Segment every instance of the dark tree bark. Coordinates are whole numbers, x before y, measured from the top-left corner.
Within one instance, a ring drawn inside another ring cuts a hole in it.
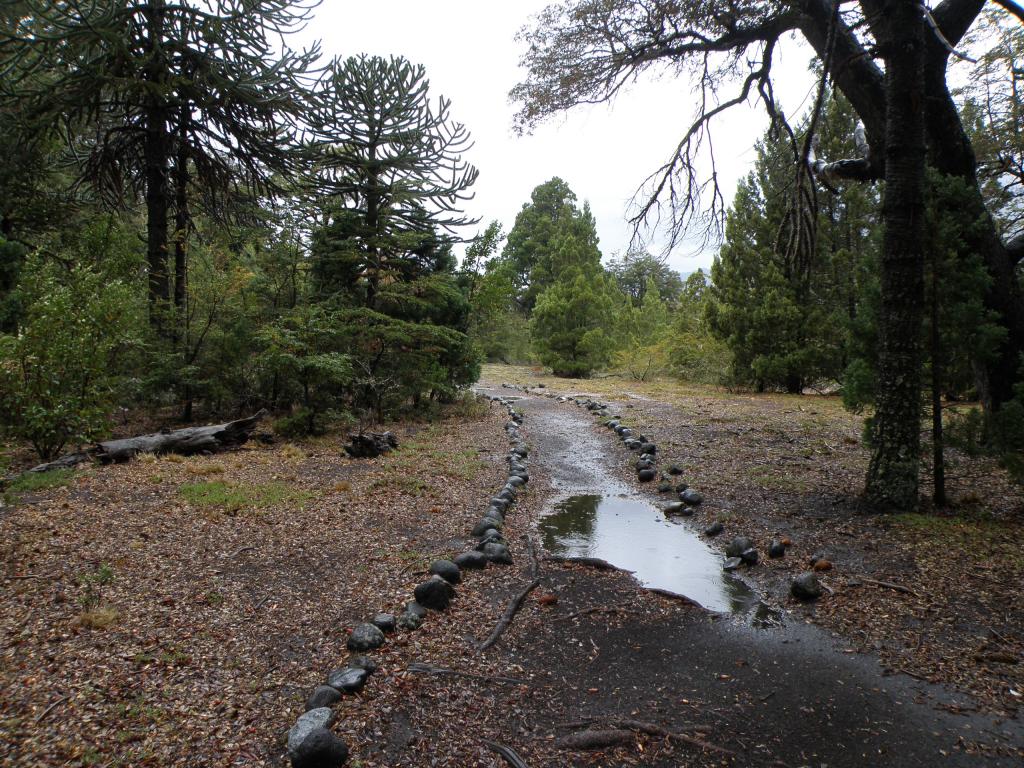
[[[147,219],[147,251],[150,321],[153,326],[166,332],[165,317],[170,297],[170,277],[168,267],[168,241],[170,201],[168,179],[170,148],[168,137],[169,114],[160,92],[166,86],[162,55],[162,46],[164,34],[164,0],[154,0],[145,10],[148,60],[145,69],[145,77],[152,90],[147,99],[145,110],[145,123],[146,135],[144,151]]]
[[[873,453],[868,471],[866,494],[869,500],[884,510],[896,509],[906,511],[917,509],[920,454],[921,338],[924,297],[924,266],[923,243],[925,159],[923,21],[917,0],[892,0],[883,7],[889,33],[883,43],[886,67],[885,189],[883,203],[883,250],[881,262],[881,283],[882,297],[879,322],[879,356],[877,404],[873,430]]]

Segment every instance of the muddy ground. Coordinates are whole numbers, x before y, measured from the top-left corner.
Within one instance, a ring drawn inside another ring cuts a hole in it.
[[[1014,715],[1020,665],[972,661],[990,649],[1020,655],[1019,578],[1019,496],[993,472],[962,464],[983,481],[984,496],[955,474],[959,497],[997,498],[990,516],[893,521],[862,514],[855,495],[861,449],[856,424],[822,400],[747,399],[592,381],[663,448],[663,461],[680,461],[708,499],[696,529],[713,516],[761,541],[770,535],[792,536],[791,557],[743,573],[781,622],[754,627],[748,614],[716,616],[688,602],[646,592],[630,575],[541,560],[542,581],[496,646],[481,653],[475,649],[533,573],[526,536],[538,540],[536,521],[562,495],[613,480],[657,502],[635,482],[627,452],[583,410],[542,396],[519,401],[531,450],[529,491],[521,496],[505,528],[517,564],[467,575],[452,609],[430,616],[420,631],[399,633],[374,655],[381,667],[360,695],[342,700],[334,731],[349,743],[355,766],[504,766],[487,742],[513,747],[530,766],[710,766],[1019,765],[1024,735]],[[337,438],[296,445],[258,446],[208,459],[149,459],[120,467],[84,470],[59,487],[29,493],[0,511],[4,577],[0,622],[0,765],[284,766],[283,736],[314,685],[348,658],[344,640],[354,624],[409,599],[431,559],[471,547],[470,528],[504,478],[503,408],[467,408],[439,425],[394,425],[404,445],[393,457],[357,462],[342,457]],[[836,568],[823,577],[834,592],[809,609],[784,594],[789,576],[815,547],[831,548]],[[502,380],[568,391],[580,384],[539,378],[527,370],[491,369],[485,383],[503,395]],[[617,732],[617,745],[587,750],[565,747],[561,739],[594,730]],[[218,481],[249,493],[205,496],[182,489]],[[855,575],[907,585],[914,595],[854,583]],[[963,562],[987,578],[972,582],[950,564]],[[414,671],[418,662],[446,672],[428,675]]]

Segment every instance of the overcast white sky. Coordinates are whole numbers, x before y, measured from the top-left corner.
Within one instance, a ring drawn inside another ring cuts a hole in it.
[[[466,207],[469,213],[482,219],[480,230],[492,219],[501,220],[507,232],[534,187],[555,176],[563,178],[582,200],[589,201],[597,222],[601,248],[606,260],[628,246],[631,230],[626,221],[629,201],[638,185],[668,157],[692,115],[690,83],[669,77],[640,82],[611,105],[577,110],[540,128],[534,135],[517,139],[511,129],[514,108],[506,94],[523,77],[518,65],[523,46],[514,40],[516,32],[547,4],[546,0],[487,1],[483,0],[380,0],[370,3],[324,0],[303,39],[320,38],[325,55],[397,54],[426,67],[433,94],[451,98],[453,118],[467,125],[476,143],[467,158],[481,170],[474,200]],[[766,127],[763,109],[731,110],[716,127],[715,148],[729,203],[737,180],[748,172],[753,162],[753,144]],[[804,100],[812,83],[806,75],[807,53],[794,45],[781,51],[777,69],[787,74],[779,84],[783,103],[795,106]],[[670,266],[685,273],[710,264],[714,248],[695,254],[693,247],[680,246],[669,257]]]

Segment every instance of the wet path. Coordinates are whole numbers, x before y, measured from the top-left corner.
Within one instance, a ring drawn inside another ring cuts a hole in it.
[[[548,568],[548,587],[560,595],[557,609],[543,626],[517,644],[515,659],[525,667],[553,671],[560,680],[563,711],[552,715],[551,729],[559,720],[613,714],[654,721],[672,730],[696,721],[713,723],[707,738],[740,753],[732,760],[691,751],[665,758],[637,755],[636,766],[831,766],[1019,766],[1019,756],[1009,756],[1024,744],[1024,730],[1018,721],[1001,721],[977,713],[953,714],[950,709],[971,710],[971,700],[905,675],[885,676],[874,657],[848,652],[837,638],[803,622],[799,611],[788,616],[782,627],[756,628],[744,621],[709,620],[713,615],[683,607],[637,615],[624,622],[594,614],[565,623],[587,605],[613,605],[623,597],[609,578],[598,572],[567,571]],[[525,430],[533,462],[552,477],[553,493],[537,523],[546,547],[583,550],[615,563],[640,549],[637,561],[650,566],[636,577],[653,584],[663,572],[674,578],[688,570],[723,579],[689,555],[682,544],[658,542],[656,549],[644,549],[647,536],[666,538],[667,524],[641,491],[617,479],[614,471],[629,456],[609,433],[594,428],[591,415],[572,405],[541,397],[524,397],[515,404],[526,416]],[[520,392],[492,387],[491,392],[508,398]],[[565,765],[601,764],[579,756]],[[611,504],[612,512],[600,513],[600,504]],[[706,584],[671,590],[708,589]],[[718,595],[728,601],[728,586]],[[654,526],[644,533],[643,520]]]

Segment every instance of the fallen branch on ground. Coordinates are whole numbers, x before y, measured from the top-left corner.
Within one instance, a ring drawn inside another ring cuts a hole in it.
[[[483,742],[487,748],[501,756],[508,764],[514,768],[529,768],[523,759],[512,749],[503,745],[488,741]]]
[[[916,597],[920,596],[915,591],[905,586],[890,582],[877,580],[862,576],[853,577],[865,584],[891,589],[898,592],[911,595]]]
[[[578,743],[598,743],[603,739],[621,739],[621,734],[639,732],[683,743],[720,754],[734,755],[734,751],[716,745],[697,737],[670,730],[649,722],[625,718],[608,717],[596,718],[585,719],[576,724],[565,724],[570,726],[597,722],[612,727],[607,730],[590,730],[563,738],[555,743],[564,743],[576,739]],[[601,746],[579,746],[569,748],[592,749]],[[697,730],[695,727],[687,730]],[[622,743],[621,740],[613,743]]]
[[[514,597],[500,620],[486,640],[477,646],[477,651],[483,651],[493,646],[510,625],[521,608],[527,596],[540,585],[539,566],[536,556],[532,539],[526,536],[527,542],[527,548],[531,563],[531,572],[534,579]]]

